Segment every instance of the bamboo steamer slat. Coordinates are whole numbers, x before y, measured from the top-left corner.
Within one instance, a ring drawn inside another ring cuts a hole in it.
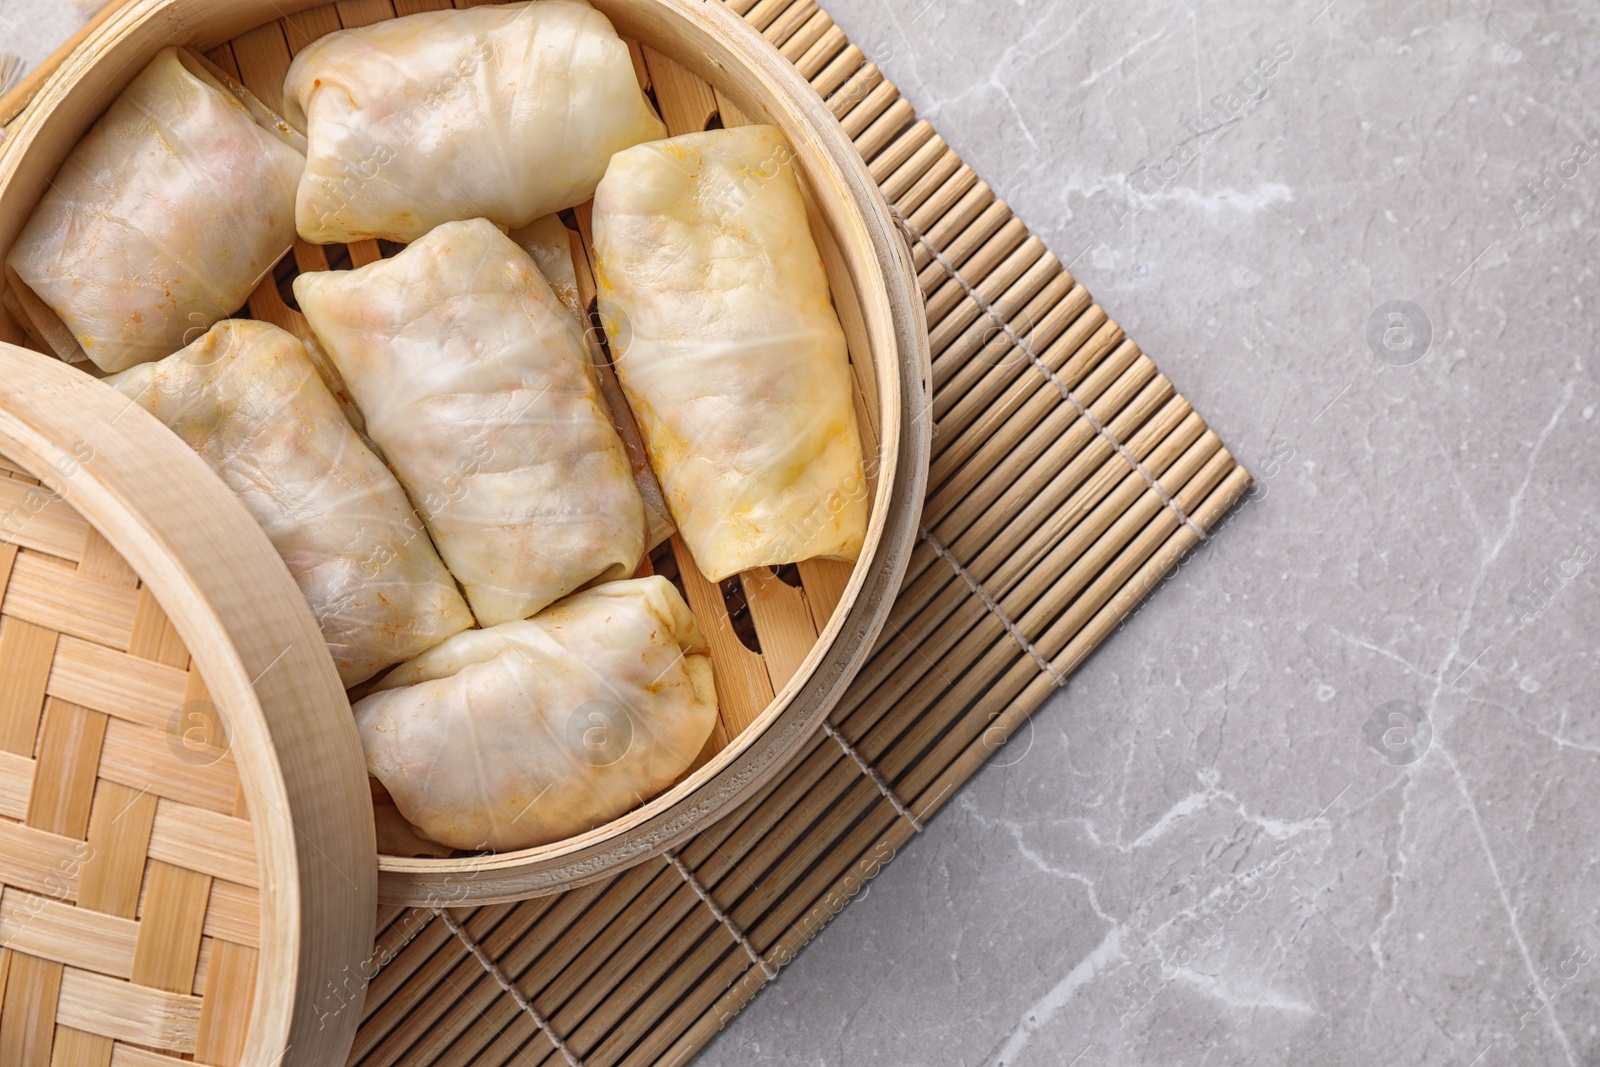
[[[912,553],[930,451],[928,334],[917,274],[871,174],[831,110],[781,53],[723,5],[689,0],[591,0],[634,45],[636,67],[673,133],[748,122],[772,122],[787,134],[850,347],[875,503],[865,551],[856,566],[817,561],[801,564],[797,587],[764,572],[742,575],[738,587],[761,650],[747,649],[722,588],[701,578],[676,537],[671,551],[692,607],[711,640],[723,715],[701,765],[669,792],[605,826],[564,842],[504,855],[436,859],[380,856],[379,896],[387,902],[440,905],[509,900],[576,887],[673,848],[759,788],[810,736],[854,675],[884,623]],[[159,48],[174,42],[198,47],[272,104],[292,54],[325,32],[417,10],[417,4],[378,2],[317,6],[268,0],[131,0],[64,62],[12,128],[0,162],[0,249],[8,248],[59,162],[96,117]],[[269,278],[249,301],[250,315],[292,328],[302,324]],[[298,242],[292,256],[299,269],[326,269],[325,250]],[[348,246],[356,266],[381,256],[377,241]],[[586,261],[576,262],[583,296],[593,294]],[[587,246],[587,212],[579,209],[578,220]]]
[[[356,764],[360,746],[348,719],[326,714],[343,696],[313,620],[273,549],[237,500],[161,423],[75,369],[0,343],[0,987],[0,1061],[9,1067],[146,1062],[327,1064],[343,1055],[360,1017],[359,996],[318,1003],[370,946],[377,887],[371,819],[352,817],[367,789]]]

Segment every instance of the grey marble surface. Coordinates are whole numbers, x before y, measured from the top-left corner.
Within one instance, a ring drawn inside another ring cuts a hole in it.
[[[1519,0],[1168,3],[1163,0],[830,0],[824,5],[1156,360],[1261,479],[1253,498],[1037,716],[1031,727],[934,821],[702,1056],[701,1064],[931,1065],[1600,1064],[1600,925],[1596,874],[1600,754],[1596,691],[1597,565],[1594,212],[1600,169],[1600,119],[1593,107],[1600,10]]]
[[[1600,11],[1481,0],[1184,3],[1051,0],[827,0],[827,8],[1159,363],[1261,480],[1250,501],[1169,583],[701,1057],[704,1065],[1454,1065],[1600,1064],[1600,922],[1595,868],[1600,745],[1595,692],[1597,513],[1593,222],[1600,167],[1600,119],[1591,106]],[[80,17],[66,2],[0,0],[0,47],[41,57]]]

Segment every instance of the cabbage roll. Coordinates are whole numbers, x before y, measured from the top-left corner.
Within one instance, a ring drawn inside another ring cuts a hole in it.
[[[8,255],[8,266],[59,318],[85,355],[103,370],[113,372],[172,354],[242,307],[249,294],[293,244],[295,189],[304,166],[303,140],[241,87],[189,50],[167,48],[130,84],[67,157]]]
[[[610,338],[613,361],[675,521],[700,570],[714,582],[746,569],[816,558],[855,560],[863,544],[870,506],[846,346],[786,144],[771,126],[750,126],[678,137],[632,148],[616,154],[595,195],[593,226],[600,316]]]
[[[588,201],[613,152],[666,134],[637,81],[629,51],[606,18],[583,0],[540,0],[528,3],[425,12],[326,35],[298,54],[286,77],[284,107],[290,123],[307,134],[310,148],[296,206],[299,234],[311,242],[328,243],[375,237],[409,243],[440,223],[483,216],[503,226],[518,227],[553,212]]]
[[[155,415],[209,463],[267,533],[311,607],[346,688],[431,648],[473,624],[472,616],[393,474],[362,444],[296,338],[273,325],[247,320],[228,320],[214,326],[195,343],[158,362],[144,364],[104,379]]]
[[[656,576],[604,584],[563,600],[531,619],[463,633],[388,674],[354,709],[370,775],[380,781],[405,819],[431,840],[462,849],[513,850],[561,840],[609,821],[666,789],[690,767],[709,737],[718,713],[711,664],[703,635],[679,593],[665,578]]]
[[[647,530],[646,550],[651,551],[668,540],[675,529],[660,486],[650,466],[641,435],[623,396],[615,375],[601,360],[590,360],[604,403],[624,444],[645,509]],[[588,338],[593,328],[579,293],[571,235],[559,217],[551,215],[508,234],[533,259],[559,299],[572,313]]]
[[[508,234],[533,260],[559,300],[568,309],[584,329],[589,325],[588,311],[584,306],[579,293],[571,242],[572,234],[558,215],[547,215]]]
[[[382,455],[365,435],[365,420],[337,369],[322,349],[314,334],[306,330],[298,337],[320,378],[338,403],[346,418],[362,437],[363,443],[382,459]]]
[[[583,334],[529,257],[491,223],[480,219],[442,225],[395,256],[352,271],[302,273],[294,286],[299,305],[365,417],[366,432],[378,445],[423,517],[446,564],[465,589],[468,602],[483,626],[524,619],[589,582],[632,576],[644,554],[645,511],[624,450],[594,384]]]

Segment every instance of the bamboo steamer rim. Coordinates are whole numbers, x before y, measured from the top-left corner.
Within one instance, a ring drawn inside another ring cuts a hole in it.
[[[63,499],[110,542],[153,594],[204,675],[214,703],[223,709],[239,778],[251,807],[260,893],[260,957],[244,1062],[321,1065],[346,1054],[359,1020],[359,994],[320,1009],[314,999],[343,979],[347,969],[370,953],[376,898],[373,822],[351,817],[351,806],[367,792],[364,776],[353,773],[360,746],[352,724],[321,712],[343,692],[316,625],[274,549],[234,495],[160,422],[77,370],[35,352],[0,342],[0,452]]]
[[[561,842],[511,853],[440,859],[379,856],[379,900],[433,906],[512,900],[561,891],[605,877],[678,845],[756,790],[813,734],[864,660],[888,616],[914,544],[931,447],[929,341],[917,274],[880,191],[845,132],[809,83],[751,26],[721,4],[694,0],[590,0],[624,35],[662,52],[713,85],[745,113],[781,127],[794,152],[796,167],[841,252],[866,324],[877,386],[881,433],[877,489],[865,547],[838,607],[794,676],[752,724],[685,781],[615,821]],[[0,213],[0,248],[8,248],[67,149],[160,48],[173,43],[211,47],[272,20],[316,6],[314,0],[211,0],[132,0],[59,67],[16,123],[0,160],[0,204],[19,199],[27,209]]]

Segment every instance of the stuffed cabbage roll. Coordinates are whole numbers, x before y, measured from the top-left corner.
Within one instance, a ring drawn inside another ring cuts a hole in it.
[[[527,225],[511,231],[508,236],[531,257],[561,303],[568,309],[583,328],[588,328],[588,311],[580,298],[571,242],[573,235],[558,215],[546,215]]]
[[[302,273],[293,284],[299,305],[365,417],[367,433],[381,449],[425,521],[446,564],[460,582],[481,625],[524,619],[589,582],[633,575],[644,553],[645,513],[625,452],[593,382],[582,332],[526,254],[487,220],[443,224],[395,256],[352,271]]]
[[[623,442],[645,510],[647,530],[646,550],[651,551],[668,540],[675,529],[660,486],[650,465],[640,432],[627,405],[616,377],[597,350],[591,347],[591,364],[605,405]],[[563,305],[569,309],[589,340],[598,340],[579,292],[572,241],[575,237],[558,217],[552,214],[508,234],[533,259]]]
[[[374,237],[410,242],[442,222],[482,217],[512,228],[589,199],[613,152],[666,134],[637,82],[629,51],[606,18],[583,0],[540,0],[536,2],[425,12],[326,35],[298,54],[286,77],[284,107],[289,121],[309,139],[309,158],[296,200],[299,233],[310,242],[327,243]]]
[[[304,330],[299,338],[314,368],[350,423],[362,437],[364,444],[382,459],[382,455],[366,435],[365,420],[337,369],[325,353],[316,337],[308,330]]]
[[[59,318],[83,353],[104,371],[114,372],[173,353],[243,306],[247,296],[293,244],[295,189],[304,165],[303,140],[251,95],[193,52],[168,47],[130,84],[67,157],[9,253],[8,266]],[[77,357],[54,343],[63,359]]]
[[[846,345],[785,141],[771,126],[751,126],[676,137],[618,152],[596,192],[593,219],[599,311],[611,341],[612,357],[677,526],[701,571],[714,582],[748,568],[817,558],[855,560],[864,542],[869,504]]]
[[[380,781],[406,819],[430,840],[463,849],[512,850],[564,839],[613,819],[666,789],[690,767],[711,733],[718,713],[711,664],[703,635],[679,593],[665,578],[656,576],[604,584],[564,600],[531,619],[463,633],[388,674],[354,710],[370,774]]]
[[[393,475],[361,442],[295,337],[272,325],[246,320],[228,320],[214,326],[195,343],[158,362],[145,364],[104,379],[159,418],[213,467],[266,532],[313,610],[346,688],[433,647],[472,624],[472,616]]]

